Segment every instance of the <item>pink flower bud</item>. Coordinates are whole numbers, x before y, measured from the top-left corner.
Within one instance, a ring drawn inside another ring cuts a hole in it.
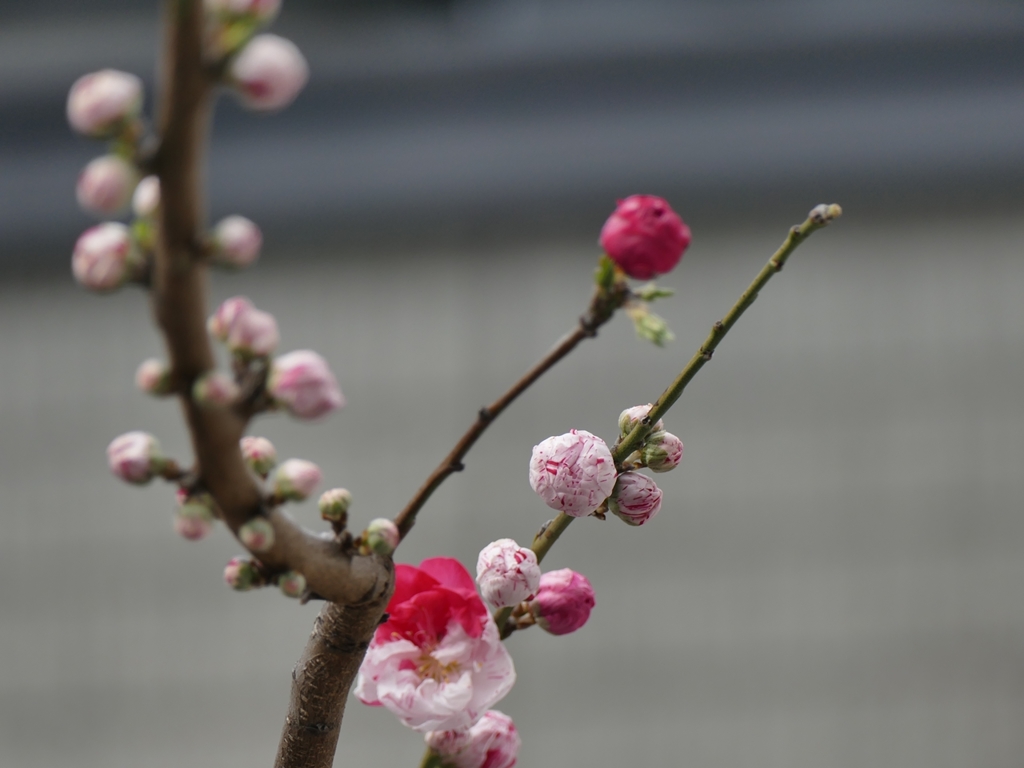
[[[311,350],[299,350],[284,355],[274,360],[268,379],[267,390],[274,399],[296,417],[309,419],[316,418],[344,405],[345,401],[335,379],[326,362],[321,356]]]
[[[263,437],[245,436],[240,440],[240,448],[243,458],[253,472],[264,478],[277,465],[277,456],[275,448],[270,441]]]
[[[88,229],[77,240],[72,257],[72,270],[77,281],[86,288],[98,291],[108,291],[120,287],[130,276],[134,256],[133,245],[129,229],[123,223],[107,222]]]
[[[649,404],[635,406],[622,411],[619,417],[618,423],[621,437],[624,437],[629,434],[636,425],[646,417],[653,405]],[[652,426],[652,430],[662,430],[664,426],[663,421],[660,419]]]
[[[225,300],[207,322],[207,329],[212,337],[222,342],[226,342],[232,325],[242,315],[254,309],[252,303],[245,297],[237,296]]]
[[[153,174],[142,179],[138,184],[132,197],[132,209],[136,217],[143,218],[149,218],[155,215],[160,203],[160,187],[159,178]]]
[[[651,436],[643,450],[642,455],[645,465],[655,472],[666,472],[678,466],[683,455],[684,446],[680,439],[672,433],[661,431]]]
[[[220,371],[208,371],[196,380],[192,389],[192,399],[196,404],[206,407],[217,407],[221,408],[229,406],[235,402],[240,393],[240,388],[231,377]]]
[[[72,86],[67,100],[67,116],[70,124],[78,133],[97,138],[111,137],[120,131],[128,122],[140,113],[142,101],[142,81],[135,75],[112,69],[106,69],[80,77]]]
[[[244,104],[253,109],[270,111],[280,109],[291,103],[306,84],[309,74],[308,65],[298,48],[290,41],[273,34],[262,34],[254,37],[231,62],[228,73],[239,93]]]
[[[142,392],[156,396],[168,394],[171,388],[171,371],[165,362],[152,358],[144,361],[138,368],[135,375],[135,383]]]
[[[600,243],[609,257],[631,278],[648,279],[671,271],[679,261],[691,240],[690,230],[664,199],[650,195],[634,195],[619,201],[616,209],[603,226],[600,235]]]
[[[248,310],[240,312],[235,316],[229,327],[226,342],[231,352],[244,358],[267,357],[276,349],[279,340],[279,334],[276,319],[268,313],[250,306]]]
[[[249,520],[240,527],[238,533],[239,539],[246,548],[255,553],[265,552],[273,546],[275,539],[274,529],[270,521],[266,517],[258,516]]]
[[[296,571],[288,571],[280,576],[278,580],[278,585],[284,595],[294,598],[300,598],[305,591],[307,584],[305,577],[300,573]]]
[[[636,526],[642,525],[657,514],[661,507],[662,499],[662,492],[651,478],[638,473],[628,472],[619,476],[613,495],[609,500],[609,510],[621,519],[631,525]]]
[[[189,496],[186,491],[179,491],[179,506],[175,514],[174,525],[176,532],[188,540],[199,540],[205,537],[212,531],[215,517],[215,504],[211,496],[207,493],[197,493]]]
[[[363,535],[363,541],[370,550],[381,555],[391,555],[399,545],[400,535],[397,527],[391,520],[384,518],[372,519]]]
[[[611,453],[604,441],[585,430],[572,430],[566,434],[550,437],[534,447],[530,464],[530,485],[548,506],[574,517],[586,516],[598,508],[612,491],[617,473]]]
[[[347,489],[341,488],[335,488],[324,492],[319,499],[318,505],[321,513],[322,519],[332,521],[341,522],[345,520],[352,501],[352,495]]]
[[[139,431],[133,431],[121,435],[113,440],[107,448],[108,465],[115,476],[127,482],[140,485],[148,483],[162,467],[164,462],[159,443],[155,437],[147,433]]]
[[[533,597],[537,592],[541,577],[541,572],[536,555],[531,549],[520,547],[513,539],[505,538],[494,541],[481,550],[477,563],[477,581],[482,597],[493,608],[511,607]]]
[[[82,171],[76,184],[76,196],[79,204],[84,210],[103,215],[113,215],[122,212],[127,206],[138,181],[138,173],[132,165],[118,155],[105,155],[92,160]]]
[[[221,220],[213,231],[212,242],[214,246],[213,257],[217,263],[237,267],[244,267],[250,265],[258,258],[262,244],[262,233],[257,225],[245,217],[234,215]]]
[[[425,734],[425,740],[429,748],[442,758],[444,765],[453,768],[512,768],[516,763],[518,752],[521,746],[521,739],[511,718],[497,710],[487,710],[476,723],[467,729],[447,731],[432,731]]]
[[[224,580],[231,588],[240,591],[247,591],[258,585],[261,580],[259,572],[254,565],[251,560],[239,557],[233,557],[224,569]]]
[[[309,461],[298,459],[288,459],[278,467],[274,477],[273,488],[275,495],[284,500],[302,500],[308,497],[321,481],[322,477],[321,471],[318,466]]]
[[[539,590],[536,597],[530,604],[530,609],[538,625],[552,634],[559,635],[574,632],[585,624],[595,604],[594,592],[591,583],[585,576],[569,569],[563,569],[546,573],[541,577]]]

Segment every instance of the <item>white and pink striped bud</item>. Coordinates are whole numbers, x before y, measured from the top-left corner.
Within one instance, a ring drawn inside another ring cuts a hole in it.
[[[232,353],[246,359],[269,356],[277,347],[279,340],[279,333],[276,319],[270,314],[251,306],[247,310],[237,313],[229,327],[226,340],[226,344]]]
[[[79,204],[84,210],[101,215],[115,215],[122,212],[126,209],[139,180],[138,172],[133,165],[119,156],[111,154],[96,158],[87,164],[79,176],[76,186],[76,197]]]
[[[233,215],[222,220],[217,224],[212,233],[213,259],[216,263],[239,268],[251,265],[259,256],[263,240],[260,228],[253,221],[238,215]]]
[[[308,64],[298,48],[290,40],[271,34],[261,34],[252,38],[230,63],[228,70],[228,77],[237,90],[243,103],[249,108],[262,111],[271,111],[280,109],[291,103],[306,84],[309,76]]]
[[[161,396],[171,393],[171,370],[167,364],[157,358],[149,358],[139,365],[135,375],[135,383],[141,391],[154,396]]]
[[[132,431],[119,436],[112,441],[107,448],[108,465],[114,475],[125,482],[141,485],[146,484],[163,469],[166,461],[162,455],[159,443],[155,437],[147,433],[139,431]]]
[[[619,417],[618,423],[620,434],[623,438],[630,433],[632,429],[646,417],[654,404],[645,404],[632,407],[622,411]],[[661,430],[664,428],[663,421],[659,419],[652,427],[652,431]]]
[[[652,435],[642,451],[642,458],[645,465],[654,472],[666,472],[678,466],[683,455],[684,446],[680,439],[672,433],[661,431]]]
[[[300,501],[306,499],[315,489],[322,479],[322,473],[318,466],[311,462],[300,459],[289,459],[282,463],[275,472],[273,483],[273,492],[278,499]]]
[[[278,585],[284,595],[289,597],[296,598],[301,597],[306,590],[307,582],[304,576],[300,573],[296,571],[287,571],[278,578]]]
[[[175,513],[174,526],[177,533],[186,539],[195,541],[204,538],[213,530],[216,505],[209,493],[202,492],[191,494],[180,488],[177,495],[179,505]]]
[[[487,710],[476,723],[467,729],[447,731],[433,731],[425,733],[425,740],[428,747],[442,759],[443,765],[452,768],[512,768],[516,763],[521,743],[521,739],[511,718],[497,710]]]
[[[218,371],[208,371],[195,380],[192,390],[192,400],[198,405],[208,408],[224,408],[233,404],[237,399],[240,393],[240,388],[228,374]]]
[[[240,527],[238,533],[239,539],[246,548],[255,553],[262,553],[272,548],[275,540],[275,534],[271,522],[266,517],[258,516],[249,520]]]
[[[530,485],[548,506],[573,517],[586,516],[596,510],[611,493],[615,484],[616,470],[610,450],[603,440],[584,430],[571,430],[566,434],[550,437],[534,447],[530,464]]]
[[[155,216],[160,204],[160,185],[159,178],[153,174],[142,179],[136,187],[132,199],[132,209],[135,216],[141,218],[151,218]]]
[[[73,85],[69,93],[66,110],[69,122],[75,131],[94,138],[110,138],[121,132],[141,111],[143,87],[142,82],[136,75],[117,70],[105,69],[80,77]]]
[[[658,513],[662,503],[662,492],[653,479],[639,473],[627,472],[619,476],[613,494],[608,501],[609,511],[633,527],[642,525]]]
[[[277,464],[277,457],[276,450],[271,442],[266,438],[254,436],[244,436],[240,442],[240,449],[244,460],[253,472],[264,479]]]
[[[370,521],[362,537],[364,543],[369,550],[378,554],[388,556],[394,552],[400,542],[400,536],[398,528],[391,520],[384,518],[377,518]]]
[[[237,591],[247,591],[261,585],[262,579],[260,573],[251,560],[240,557],[233,557],[224,569],[224,580],[231,588]]]
[[[348,511],[352,502],[352,494],[345,488],[334,488],[326,491],[320,496],[318,504],[322,519],[334,522],[342,522],[346,520]]]
[[[207,329],[211,336],[220,342],[226,342],[232,326],[238,318],[254,309],[253,305],[246,297],[236,296],[223,301],[216,311],[207,321]]]
[[[477,581],[483,599],[493,608],[511,607],[531,598],[537,593],[541,577],[541,572],[536,555],[531,549],[520,547],[513,539],[505,538],[494,541],[481,550],[477,563]]]
[[[129,229],[125,225],[114,222],[108,222],[89,228],[77,239],[72,256],[72,271],[77,281],[86,288],[97,291],[109,291],[118,288],[132,275],[135,258],[135,250]]]
[[[320,417],[344,405],[345,401],[336,381],[325,360],[318,353],[308,350],[298,350],[279,357],[273,361],[267,384],[267,390],[276,402],[298,418],[311,419]]]
[[[571,633],[582,627],[586,623],[595,604],[595,598],[593,588],[589,580],[581,574],[568,568],[545,573],[541,578],[538,593],[529,606],[536,623],[551,634],[560,635]]]

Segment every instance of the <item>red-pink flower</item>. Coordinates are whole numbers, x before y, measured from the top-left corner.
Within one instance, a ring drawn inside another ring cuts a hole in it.
[[[538,625],[552,634],[559,635],[574,632],[586,623],[595,604],[594,592],[590,581],[583,575],[568,568],[545,573],[541,578],[539,591],[536,597],[530,604],[531,611]]]
[[[661,507],[662,499],[662,492],[653,479],[638,473],[628,472],[619,476],[613,495],[609,499],[609,510],[624,521],[633,526],[640,526],[657,514]]]
[[[515,765],[521,744],[521,739],[511,718],[497,710],[488,710],[476,724],[464,730],[431,731],[424,736],[428,747],[443,759],[445,765],[454,768],[511,768]]]
[[[396,590],[387,608],[388,620],[379,627],[363,661],[355,693],[364,704],[386,706],[408,727],[421,731],[465,729],[474,723],[495,703],[505,696],[515,682],[514,665],[483,602],[477,594],[472,577],[458,561],[450,558],[439,557],[424,560],[419,567],[396,565]]]
[[[691,240],[690,230],[664,199],[650,195],[634,195],[618,202],[616,209],[603,226],[600,235],[600,243],[609,257],[618,264],[628,276],[640,279],[648,279],[671,271],[679,261]]]
[[[296,417],[308,419],[317,418],[343,406],[345,402],[337,383],[325,360],[318,353],[308,350],[298,350],[276,358],[273,362],[267,385],[267,389],[270,395]]]
[[[611,493],[615,484],[616,470],[611,453],[604,441],[585,430],[571,430],[566,434],[550,437],[534,447],[530,464],[530,485],[549,507],[574,517],[586,516],[598,508]]]

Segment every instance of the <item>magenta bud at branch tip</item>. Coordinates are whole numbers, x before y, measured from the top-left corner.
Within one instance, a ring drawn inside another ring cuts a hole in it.
[[[619,417],[618,424],[621,436],[624,437],[630,433],[635,426],[647,416],[653,406],[652,404],[634,406],[623,411]],[[663,421],[659,419],[652,427],[653,431],[663,430],[664,426]]]
[[[641,526],[658,513],[662,503],[662,492],[653,480],[645,475],[628,472],[619,476],[613,495],[608,500],[609,510],[625,522],[633,526]]]
[[[159,396],[169,394],[171,390],[171,372],[167,364],[157,358],[150,358],[141,363],[136,371],[135,378],[135,383],[140,390],[150,395]]]
[[[586,623],[595,604],[594,592],[591,583],[585,576],[570,569],[563,569],[546,573],[541,578],[538,594],[529,607],[538,625],[552,634],[559,635],[574,632]]]
[[[276,319],[269,313],[250,307],[235,316],[229,327],[226,342],[230,351],[234,354],[247,359],[269,356],[277,347],[279,340],[279,333]]]
[[[222,372],[216,371],[208,371],[196,380],[192,389],[192,400],[200,406],[211,408],[223,408],[229,406],[238,398],[240,391],[239,387],[230,376]]]
[[[300,459],[289,459],[282,463],[277,469],[274,476],[273,487],[274,495],[283,500],[302,500],[308,497],[321,481],[322,477],[321,471],[318,466],[308,461]]]
[[[298,418],[310,419],[319,417],[343,406],[345,401],[334,377],[325,360],[318,353],[308,350],[298,350],[279,357],[273,361],[267,384],[267,390],[274,400]]]
[[[306,589],[307,583],[305,577],[300,573],[296,571],[289,571],[282,574],[278,580],[278,585],[284,595],[294,598],[301,597]]]
[[[179,491],[179,506],[175,513],[174,526],[177,533],[188,540],[199,540],[207,536],[212,530],[215,517],[214,512],[214,503],[212,497],[206,493],[200,493],[189,496],[183,491]]]
[[[238,591],[248,591],[258,585],[261,579],[258,571],[250,560],[240,557],[236,557],[231,559],[224,569],[223,577],[228,586]]]
[[[232,325],[242,315],[254,309],[252,304],[246,297],[236,296],[223,301],[216,311],[207,321],[207,329],[212,337],[222,342],[226,341]]]
[[[266,438],[254,436],[244,436],[240,442],[240,448],[243,458],[252,471],[264,479],[277,463],[277,455],[273,444]]]
[[[352,501],[352,494],[345,488],[335,488],[326,491],[321,495],[318,504],[322,519],[335,522],[344,522]]]
[[[126,209],[139,180],[139,174],[133,165],[117,155],[107,155],[96,158],[88,163],[79,176],[76,186],[76,197],[79,204],[84,210],[101,215],[115,215]]]
[[[397,527],[391,520],[384,518],[377,518],[370,521],[363,535],[363,542],[369,550],[381,555],[391,555],[399,545],[400,535]]]
[[[610,450],[603,440],[584,430],[572,430],[566,434],[550,437],[534,447],[531,459],[529,476],[531,486],[548,506],[573,517],[585,516],[596,510],[611,493],[615,483],[616,470]]]
[[[640,279],[650,279],[673,270],[692,240],[690,230],[664,199],[650,195],[634,195],[619,201],[616,209],[603,226],[600,235],[600,243],[609,257],[630,277]]]
[[[452,768],[512,768],[516,763],[522,740],[511,718],[497,710],[487,710],[476,723],[467,729],[446,731],[430,731],[425,734],[425,740],[428,747],[443,760],[443,765]]]
[[[107,448],[108,464],[112,473],[120,479],[130,483],[140,485],[148,483],[163,467],[164,462],[159,443],[155,437],[147,433],[139,431],[133,431],[121,435],[113,440]]]
[[[477,581],[482,597],[493,608],[511,607],[531,598],[537,593],[541,577],[541,572],[536,555],[532,550],[519,546],[514,540],[506,538],[494,541],[481,550],[477,563]]]
[[[654,472],[666,472],[678,466],[683,455],[684,446],[681,440],[674,434],[662,431],[652,434],[642,452],[643,463]]]
[[[142,179],[138,184],[132,197],[132,209],[135,216],[142,218],[150,218],[154,216],[160,204],[160,187],[159,178],[153,174]]]
[[[240,527],[238,533],[239,539],[246,548],[255,553],[261,553],[267,551],[273,546],[275,539],[274,529],[271,523],[267,518],[260,516],[249,520]]]
[[[251,265],[259,256],[263,238],[259,227],[249,219],[238,215],[234,215],[221,220],[216,226],[212,234],[213,258],[216,263],[240,268]]]
[[[72,257],[72,271],[77,281],[86,288],[97,291],[109,291],[119,287],[130,277],[134,252],[133,244],[129,230],[125,225],[114,222],[107,222],[88,229],[79,238],[75,245]]]
[[[271,111],[280,109],[291,103],[306,84],[309,76],[308,64],[299,50],[291,41],[273,34],[261,34],[252,38],[230,63],[227,75],[236,88],[244,104],[249,108],[262,111]]]
[[[132,74],[112,69],[104,69],[80,77],[73,85],[69,93],[67,104],[67,117],[73,129],[87,136],[98,138],[106,138],[115,135],[132,119],[138,115],[141,109],[143,88],[141,79]]]

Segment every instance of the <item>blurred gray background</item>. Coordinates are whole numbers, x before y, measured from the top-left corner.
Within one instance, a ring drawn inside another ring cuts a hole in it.
[[[589,519],[575,523],[545,564],[579,569],[594,581],[598,607],[583,631],[557,639],[535,630],[510,638],[520,682],[499,708],[513,716],[524,738],[521,766],[586,766],[1019,768],[1024,758],[1024,131],[1024,7],[1018,2],[661,2],[657,0],[385,2],[287,2],[275,31],[293,38],[311,60],[312,82],[290,110],[267,118],[244,113],[226,98],[218,109],[209,167],[211,217],[239,211],[262,224],[267,248],[254,271],[215,278],[212,300],[243,293],[280,319],[284,349],[314,347],[331,360],[350,405],[320,425],[267,416],[253,426],[284,454],[318,461],[329,483],[352,489],[356,522],[396,513],[475,416],[576,321],[588,298],[598,230],[618,197],[641,191],[666,195],[695,231],[682,267],[661,281],[679,292],[657,307],[679,336],[666,351],[639,342],[620,317],[545,378],[496,423],[425,510],[400,559],[450,554],[472,568],[479,548],[500,535],[526,541],[550,515],[525,481],[530,447],[574,426],[613,438],[618,411],[658,395],[796,222],[817,202],[842,202],[847,216],[806,242],[719,349],[666,420],[687,446],[682,467],[657,479],[667,495],[662,513],[643,529]],[[65,92],[77,75],[107,65],[136,71],[151,84],[157,32],[155,3],[0,0],[0,734],[0,765],[22,768],[270,765],[285,708],[290,674],[316,612],[268,591],[237,596],[221,584],[222,565],[239,550],[223,529],[197,545],[174,536],[169,488],[125,488],[107,475],[103,450],[112,437],[134,427],[155,432],[171,455],[189,458],[176,406],[143,398],[131,385],[137,362],[161,351],[142,293],[129,290],[101,299],[76,289],[67,270],[72,241],[91,221],[74,207],[73,180],[100,146],[71,135],[63,116]],[[387,713],[351,702],[336,765],[417,766],[423,742]],[[294,515],[318,528],[312,503]]]

